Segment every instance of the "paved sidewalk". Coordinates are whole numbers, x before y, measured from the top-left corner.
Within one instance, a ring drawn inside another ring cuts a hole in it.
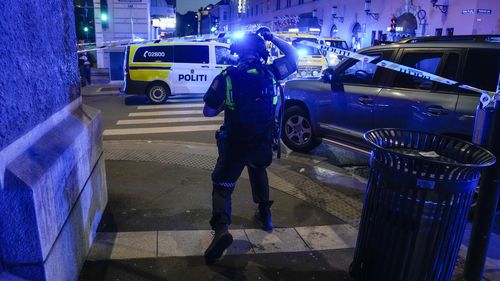
[[[104,147],[105,151],[109,197],[109,202],[92,248],[80,276],[80,280],[297,280],[348,280],[348,268],[352,260],[366,182],[362,177],[355,176],[348,170],[333,166],[326,157],[285,153],[283,159],[275,161],[269,170],[271,196],[275,201],[273,208],[273,216],[277,229],[270,234],[258,229],[252,218],[256,207],[251,198],[250,186],[246,172],[239,181],[233,196],[233,223],[230,228],[236,240],[218,265],[205,266],[202,255],[212,237],[208,222],[211,210],[211,190],[210,173],[217,157],[215,145],[167,141],[105,141]],[[500,280],[500,261],[493,252],[487,264],[485,280]],[[466,249],[463,245],[455,276],[458,281],[461,275]]]

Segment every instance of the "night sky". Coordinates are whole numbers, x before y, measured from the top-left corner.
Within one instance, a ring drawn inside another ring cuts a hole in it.
[[[188,11],[195,11],[199,9],[200,7],[205,6],[209,4],[213,4],[218,2],[218,0],[177,0],[177,12],[183,14],[187,12]]]

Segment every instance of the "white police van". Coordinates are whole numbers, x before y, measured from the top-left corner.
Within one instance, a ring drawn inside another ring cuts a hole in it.
[[[235,63],[235,58],[230,54],[229,45],[215,41],[203,42],[161,42],[127,46],[124,63],[124,92],[128,95],[147,95],[152,103],[164,103],[171,94],[197,94],[206,92],[214,78],[227,66]]]

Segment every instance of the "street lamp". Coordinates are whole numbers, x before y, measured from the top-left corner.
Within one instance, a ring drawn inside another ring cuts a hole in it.
[[[432,2],[433,7],[437,7],[442,13],[446,15],[448,11],[448,6],[450,5],[441,5],[437,4],[438,0],[431,0],[431,4]]]
[[[344,17],[338,17],[337,14],[337,8],[338,8],[337,6],[333,6],[331,12],[333,20],[338,19],[339,22],[342,23],[343,23],[344,19]]]
[[[365,8],[364,10],[366,14],[367,15],[371,16],[374,20],[378,21],[379,17],[379,13],[375,13],[371,12],[371,0],[365,0]]]

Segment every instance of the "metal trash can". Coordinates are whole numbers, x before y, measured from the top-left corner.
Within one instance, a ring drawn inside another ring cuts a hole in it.
[[[350,274],[353,280],[394,281],[450,280],[457,257],[474,191],[478,184],[481,169],[495,163],[495,157],[488,151],[474,144],[458,139],[429,133],[398,129],[377,129],[365,133],[365,139],[375,147],[371,154],[371,166],[354,258],[350,268]]]

